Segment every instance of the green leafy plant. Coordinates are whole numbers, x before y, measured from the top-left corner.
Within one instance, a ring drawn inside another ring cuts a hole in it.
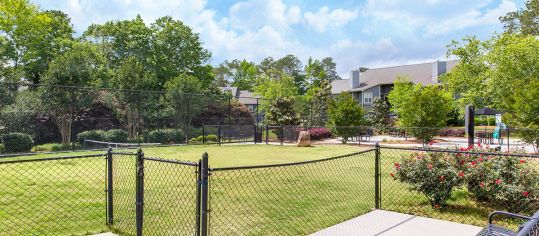
[[[358,134],[358,128],[353,126],[359,126],[365,124],[366,120],[364,118],[364,112],[362,108],[353,98],[350,94],[345,92],[345,93],[340,94],[330,106],[329,109],[329,123],[332,128],[332,132],[337,135],[342,137],[342,142],[346,143],[347,139]]]
[[[126,143],[128,140],[128,132],[123,130],[117,129],[113,129],[106,132],[106,140],[110,142],[121,143]]]
[[[445,206],[451,195],[453,188],[459,185],[463,179],[458,176],[458,171],[455,167],[452,155],[441,153],[415,153],[403,159],[401,163],[395,163],[396,174],[390,174],[395,178],[405,183],[409,184],[411,189],[421,193],[427,197],[432,207],[437,208],[442,208]]]
[[[144,136],[144,141],[148,143],[158,143],[165,144],[176,143],[180,143],[184,141],[185,137],[182,131],[177,129],[165,129],[161,130],[155,130],[150,132]]]
[[[32,149],[33,152],[38,152],[57,151],[68,150],[72,148],[72,145],[68,144],[54,143],[50,143],[46,144],[43,144],[34,146]]]
[[[102,130],[88,130],[90,131],[85,131],[78,134],[77,137],[77,141],[82,145],[83,145],[85,140],[103,141],[107,141],[107,132]]]
[[[27,152],[31,150],[32,149],[33,141],[30,135],[22,133],[18,133],[14,132],[15,133],[10,133],[2,135],[1,138],[2,143],[4,146],[5,152]]]

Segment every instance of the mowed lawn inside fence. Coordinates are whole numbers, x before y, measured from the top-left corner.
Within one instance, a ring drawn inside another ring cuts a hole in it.
[[[151,235],[180,235],[195,234],[197,213],[197,169],[195,165],[204,151],[208,151],[210,163],[209,192],[209,233],[215,235],[300,235],[308,234],[368,212],[375,208],[375,151],[370,147],[336,145],[301,148],[289,146],[242,145],[223,146],[184,146],[149,148],[144,149],[146,159],[144,165],[144,233]],[[107,225],[106,176],[107,167],[106,152],[94,151],[92,155],[66,159],[55,159],[58,155],[9,158],[0,160],[0,206],[0,231],[10,235],[63,235],[96,233],[110,230]],[[446,208],[442,210],[434,209],[422,194],[410,190],[408,185],[392,178],[389,174],[395,171],[394,164],[417,150],[381,149],[379,166],[380,181],[379,208],[383,209],[463,223],[484,226],[488,215],[495,208],[473,200],[465,188],[455,190]],[[133,234],[135,229],[135,182],[136,176],[135,155],[118,150],[113,158],[114,184],[114,218],[112,230],[124,234]],[[323,159],[337,157],[317,162],[275,166],[281,164]],[[537,158],[526,158],[526,163],[538,167]],[[169,160],[183,160],[190,165],[174,163]],[[519,222],[501,222],[514,228]],[[35,161],[50,158],[46,161]],[[127,150],[132,153],[137,150]]]

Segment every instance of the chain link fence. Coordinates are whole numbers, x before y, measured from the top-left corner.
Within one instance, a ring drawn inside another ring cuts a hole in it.
[[[199,163],[144,156],[141,150],[135,153],[111,151],[99,154],[63,157],[31,158],[12,157],[0,159],[0,201],[2,208],[0,222],[2,232],[8,235],[41,235],[90,234],[111,230],[122,235],[248,235],[257,234],[306,235],[377,209],[385,210],[480,226],[484,226],[490,212],[500,210],[529,215],[539,209],[539,156],[520,152],[505,153],[484,146],[455,149],[379,146],[364,151],[341,156],[295,163],[217,168],[209,167],[208,155],[203,156]],[[500,218],[495,222],[514,231],[522,221]]]

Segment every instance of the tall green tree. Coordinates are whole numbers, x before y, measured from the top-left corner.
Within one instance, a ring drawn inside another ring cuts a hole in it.
[[[447,115],[452,111],[452,98],[450,94],[436,85],[427,86],[423,86],[419,84],[414,84],[404,79],[400,78],[395,84],[393,89],[388,96],[389,101],[392,106],[391,110],[397,114],[399,126],[405,128],[407,132],[426,143],[432,139],[436,133],[438,128],[446,126]]]
[[[0,67],[2,76],[16,82],[25,79],[38,84],[42,75],[46,72],[49,63],[54,55],[60,52],[62,41],[72,39],[73,30],[71,26],[69,17],[65,14],[59,11],[41,11],[37,5],[33,4],[26,0],[4,0],[0,6],[0,50],[2,54],[0,57]]]
[[[283,75],[279,77],[271,77],[264,75],[259,78],[259,82],[255,89],[255,94],[260,95],[263,99],[260,100],[260,110],[266,112],[268,111],[271,105],[272,101],[278,98],[283,97],[293,97],[297,94],[297,90],[294,84],[293,78],[287,75]]]
[[[179,126],[183,131],[187,142],[190,136],[190,129],[193,118],[198,114],[203,111],[206,103],[206,96],[200,95],[206,92],[206,90],[200,80],[193,76],[192,75],[182,74],[169,81],[165,84],[165,92],[166,90],[165,98],[166,102],[176,121]]]
[[[525,8],[517,11],[507,13],[505,16],[500,17],[501,21],[504,25],[506,32],[513,33],[521,33],[527,35],[539,35],[539,0],[528,0],[526,3]]]
[[[372,113],[369,118],[370,119],[370,123],[376,128],[381,131],[384,132],[386,131],[389,124],[388,121],[388,116],[390,111],[390,107],[388,102],[386,100],[376,97],[378,98],[374,98],[374,100],[372,104]]]
[[[308,125],[313,126],[325,126],[327,118],[328,112],[328,108],[331,101],[331,83],[327,80],[321,80],[318,84],[318,86],[312,87],[307,91],[307,96],[310,104],[309,109],[309,114]]]
[[[62,51],[63,53],[54,58],[42,80],[43,84],[50,85],[40,87],[42,95],[42,100],[47,101],[44,105],[45,110],[55,118],[60,130],[63,144],[67,144],[71,142],[72,121],[74,113],[82,107],[86,106],[91,103],[92,97],[89,90],[85,89],[75,89],[75,87],[83,87],[94,86],[105,72],[105,58],[93,44],[86,42],[80,42],[74,41]],[[62,86],[73,86],[66,88]]]
[[[120,66],[121,63],[128,58],[133,57],[137,58],[142,64],[146,71],[150,71],[154,74],[158,83],[156,88],[147,88],[150,89],[163,89],[166,82],[182,74],[192,75],[198,78],[205,87],[209,87],[213,82],[213,75],[211,69],[207,64],[211,55],[210,52],[203,48],[198,35],[192,31],[192,29],[179,20],[175,20],[168,16],[159,18],[148,27],[139,15],[134,20],[112,21],[99,25],[91,25],[84,34],[85,38],[100,45],[100,47],[106,54],[112,68]]]
[[[299,120],[296,113],[294,109],[294,97],[280,97],[272,100],[269,108],[266,114],[266,122],[270,125],[295,125],[299,124]]]
[[[459,95],[458,102],[458,106],[462,112],[465,106],[466,105],[470,104],[480,108],[490,106],[492,105],[492,98],[487,89],[487,85],[489,65],[486,63],[485,56],[488,52],[489,48],[488,44],[479,40],[475,37],[466,37],[461,41],[453,41],[448,47],[448,56],[454,56],[459,59],[459,63],[448,73],[444,74],[441,78],[442,83],[444,83],[452,93]]]
[[[245,59],[240,61],[236,59],[231,61],[226,61],[220,65],[222,72],[222,76],[228,80],[231,80],[231,85],[237,87],[241,90],[248,90],[252,91],[257,83],[258,70],[255,63],[246,61]]]
[[[134,138],[137,133],[141,131],[142,116],[144,115],[144,111],[150,111],[152,107],[159,102],[158,94],[147,90],[158,86],[155,74],[150,71],[145,70],[142,62],[141,62],[135,57],[129,57],[120,63],[120,65],[114,69],[111,79],[111,84],[116,90],[111,91],[114,99],[110,106],[114,109],[127,128],[128,136],[130,138]]]
[[[333,132],[341,137],[343,143],[346,143],[349,137],[357,135],[357,129],[353,126],[360,126],[366,123],[365,117],[365,113],[362,107],[354,99],[352,95],[347,92],[344,92],[336,97],[334,103],[333,101],[329,107],[329,123],[332,128]]]

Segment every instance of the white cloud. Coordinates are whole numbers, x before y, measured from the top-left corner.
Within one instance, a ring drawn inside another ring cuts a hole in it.
[[[434,36],[448,33],[457,30],[465,29],[466,28],[479,26],[493,24],[499,24],[499,18],[509,12],[518,10],[515,3],[506,0],[502,0],[502,2],[495,8],[486,10],[484,13],[476,9],[473,9],[467,12],[462,13],[453,17],[446,19],[441,22],[434,22],[426,26],[426,36]]]
[[[309,26],[313,27],[316,31],[321,32],[325,31],[329,28],[334,28],[341,27],[345,25],[349,22],[357,18],[358,14],[358,10],[354,10],[352,11],[340,9],[336,9],[332,11],[326,6],[324,6],[314,13],[310,12],[306,12],[304,15],[306,21]]]
[[[280,0],[250,0],[237,3],[230,7],[229,11],[231,27],[244,30],[255,30],[267,26],[271,26],[277,29],[288,29],[289,24],[294,24],[299,22],[300,9],[297,6],[289,7]]]

